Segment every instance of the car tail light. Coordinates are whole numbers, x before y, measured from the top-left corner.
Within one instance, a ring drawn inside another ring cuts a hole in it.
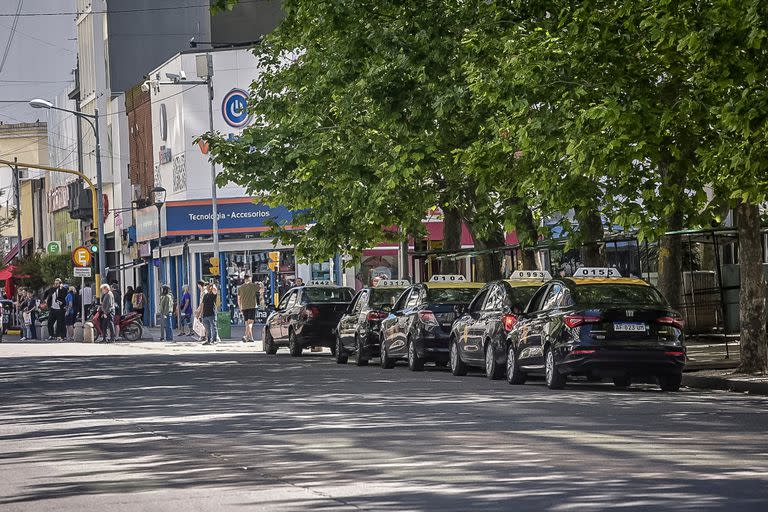
[[[375,311],[375,310],[369,312],[366,317],[367,321],[377,321],[382,320],[388,316],[388,313],[387,313],[383,311]]]
[[[567,327],[572,328],[585,324],[592,323],[599,323],[603,318],[595,316],[573,315],[564,315],[563,320]]]
[[[569,355],[586,355],[595,353],[597,351],[594,349],[578,349],[570,351]]]
[[[679,317],[667,316],[664,317],[660,317],[656,319],[657,323],[665,325],[669,325],[678,329],[681,330],[684,328],[684,320]]]
[[[668,351],[664,353],[666,356],[675,357],[681,357],[685,355],[686,354],[682,351]]]
[[[418,312],[419,319],[426,324],[439,325],[437,319],[432,311],[428,310],[423,310]]]
[[[517,322],[517,316],[513,314],[505,314],[502,318],[503,327],[506,332],[510,332],[514,326]]]

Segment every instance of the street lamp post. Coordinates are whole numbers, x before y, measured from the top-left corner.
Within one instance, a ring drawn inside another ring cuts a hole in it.
[[[157,186],[152,190],[154,197],[154,203],[157,208],[158,216],[158,253],[160,264],[160,286],[161,288],[165,281],[165,275],[162,254],[162,235],[161,214],[161,210],[165,202],[166,193],[166,189],[161,186]]]
[[[197,75],[203,80],[187,80],[185,73],[166,73],[166,77],[171,81],[161,82],[158,74],[156,79],[145,81],[141,89],[148,93],[152,88],[156,94],[160,86],[175,85],[206,85],[208,94],[209,133],[214,134],[213,103],[214,98],[213,77],[213,56],[209,53],[197,55]],[[212,157],[210,160],[211,168],[212,236],[214,257],[218,260],[220,256],[219,243],[218,208],[216,177],[216,164]]]
[[[29,101],[29,105],[34,108],[42,108],[62,111],[67,112],[84,119],[89,123],[94,131],[95,137],[96,178],[97,198],[97,219],[94,219],[98,234],[99,248],[98,267],[95,279],[97,293],[100,293],[100,282],[102,275],[106,280],[106,244],[104,226],[103,187],[100,148],[99,125],[99,116],[98,109],[94,109],[94,114],[88,114],[83,112],[63,108],[55,106],[49,101],[42,99],[34,99]]]

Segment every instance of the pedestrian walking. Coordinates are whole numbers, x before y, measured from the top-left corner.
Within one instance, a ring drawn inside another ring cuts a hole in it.
[[[134,292],[134,288],[132,286],[128,286],[123,300],[124,304],[124,311],[127,313],[132,312],[133,310],[132,300]]]
[[[202,280],[198,280],[196,284],[197,284],[199,300],[198,306],[194,313],[194,317],[200,320],[202,324],[202,318],[203,304],[202,300],[207,290],[208,284]],[[204,323],[203,325],[205,328],[205,335],[197,339],[197,341],[206,341],[208,334],[207,328]]]
[[[114,297],[109,285],[105,283],[101,287],[101,295],[99,307],[101,330],[102,328],[102,339],[101,343],[113,343],[115,339],[114,312],[115,312]],[[107,337],[107,330],[109,330],[110,336],[108,342]]]
[[[179,326],[179,336],[183,336],[192,335],[192,312],[193,314],[191,299],[191,295],[189,292],[189,285],[184,285],[182,288],[182,294],[179,306],[180,319]]]
[[[132,308],[134,312],[139,313],[143,321],[144,316],[145,304],[145,299],[142,286],[137,286],[134,291],[132,298]]]
[[[21,311],[25,326],[25,331],[23,340],[37,340],[37,335],[36,326],[38,305],[34,293],[30,288],[26,292],[26,297],[22,304]]]
[[[254,342],[252,328],[255,320],[259,289],[257,284],[253,283],[250,275],[246,275],[244,279],[244,283],[238,287],[237,294],[237,304],[243,315],[245,323],[245,331],[242,342]]]
[[[206,291],[202,298],[201,305],[201,311],[202,321],[206,328],[206,332],[207,338],[203,345],[210,345],[219,341],[216,319],[216,306],[218,298],[218,292],[217,288],[213,283],[206,286]]]
[[[161,289],[161,294],[158,303],[158,310],[160,317],[160,341],[167,341],[172,342],[173,340],[172,317],[173,305],[173,296],[168,285],[163,285]]]
[[[113,279],[111,286],[112,291],[115,303],[115,314],[118,318],[122,313],[123,309],[122,300],[122,296],[118,281]]]
[[[74,341],[74,327],[79,311],[80,300],[78,290],[75,286],[69,286],[67,295],[65,301],[66,305],[65,310],[65,320],[67,339],[70,341]]]
[[[48,325],[49,340],[63,341],[66,335],[65,320],[65,308],[67,291],[60,278],[56,278],[52,287],[47,290],[45,300],[46,306],[49,310]]]

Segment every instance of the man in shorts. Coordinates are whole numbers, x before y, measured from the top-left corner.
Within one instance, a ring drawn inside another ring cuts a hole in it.
[[[238,287],[237,296],[237,300],[238,306],[243,315],[245,323],[245,334],[242,339],[243,342],[254,342],[252,328],[255,319],[259,289],[257,284],[253,283],[250,275],[246,275],[244,279],[244,283]]]

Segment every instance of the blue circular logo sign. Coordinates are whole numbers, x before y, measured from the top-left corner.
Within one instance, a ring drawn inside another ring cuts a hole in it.
[[[234,128],[240,128],[248,124],[250,120],[250,116],[247,110],[248,93],[244,90],[235,88],[225,95],[222,102],[222,114],[225,121],[228,125]]]

